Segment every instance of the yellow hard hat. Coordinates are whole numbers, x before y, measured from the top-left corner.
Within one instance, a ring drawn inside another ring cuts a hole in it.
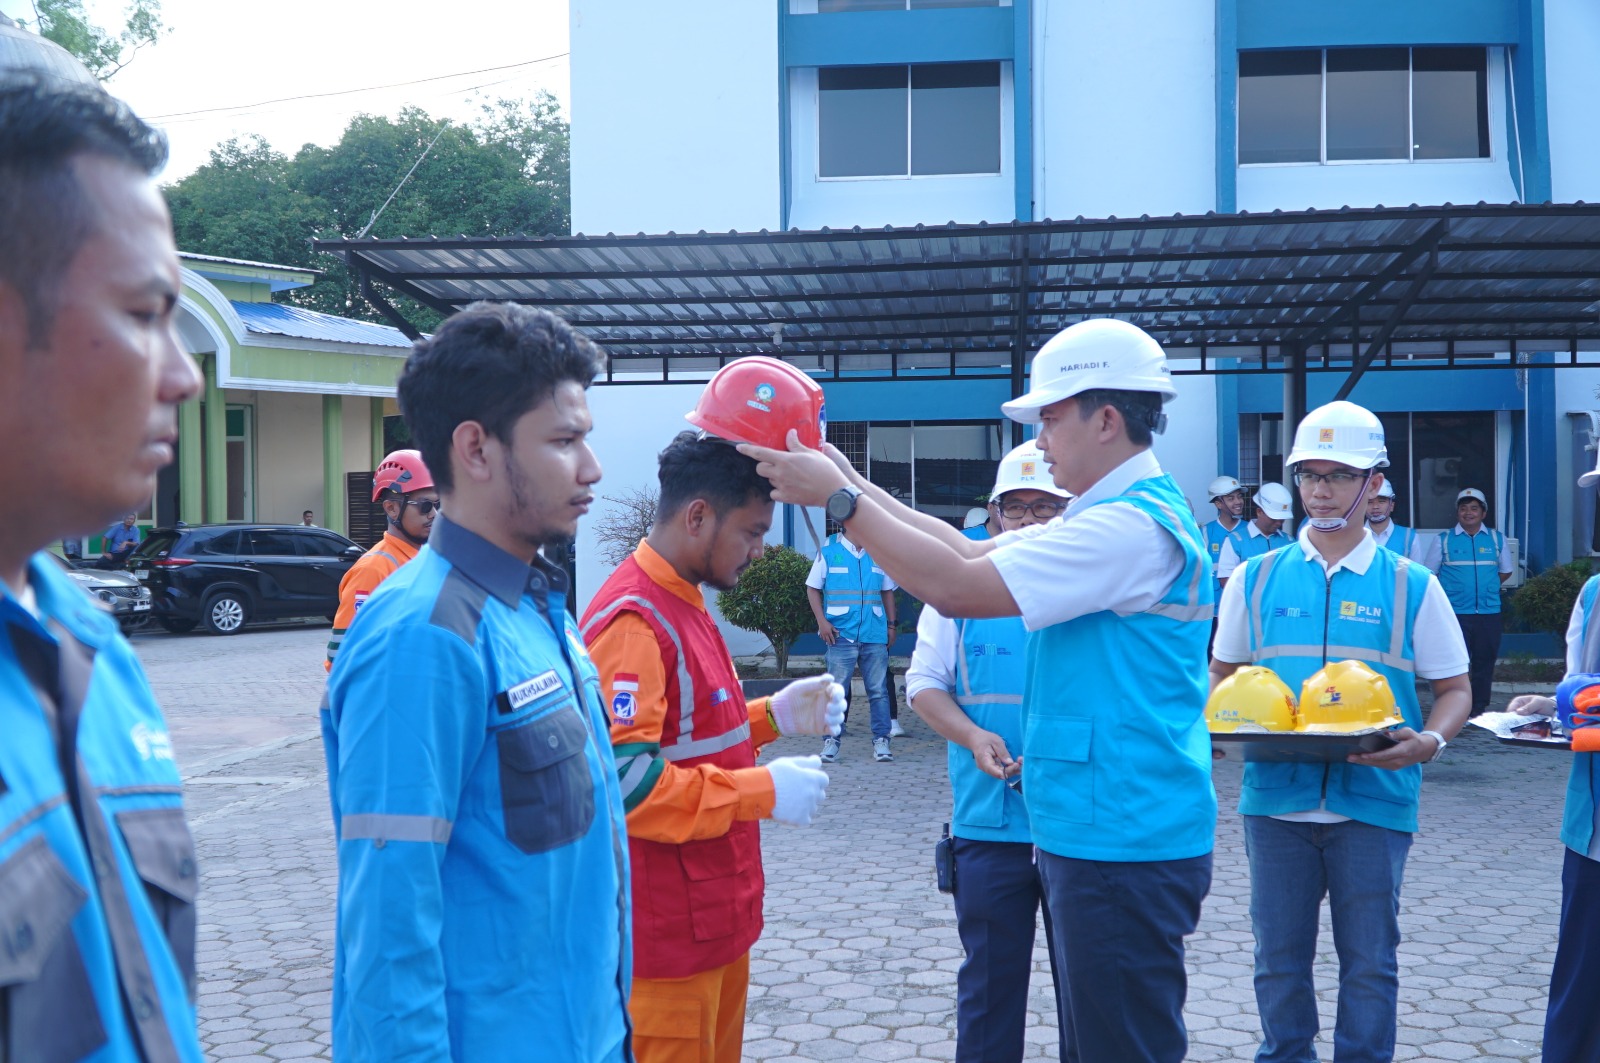
[[[1386,679],[1360,661],[1344,660],[1328,664],[1308,678],[1303,685],[1300,700],[1300,730],[1319,732],[1347,732],[1394,726],[1403,722],[1397,711],[1394,695]]]
[[[1271,669],[1260,666],[1251,666],[1238,669],[1219,684],[1207,702],[1206,715],[1209,731],[1219,733],[1275,731],[1284,732],[1295,730],[1298,717],[1293,693]]]

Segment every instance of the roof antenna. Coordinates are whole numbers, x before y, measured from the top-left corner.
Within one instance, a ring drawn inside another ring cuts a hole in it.
[[[376,221],[427,156],[437,141],[449,124],[449,119],[443,119],[438,131],[416,161],[396,186],[389,196],[379,208],[373,212],[367,224],[354,239],[358,240],[366,237]]]

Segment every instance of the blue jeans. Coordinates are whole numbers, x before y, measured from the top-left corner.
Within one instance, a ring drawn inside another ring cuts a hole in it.
[[[850,697],[851,676],[859,666],[868,699],[873,738],[888,737],[890,730],[890,706],[888,690],[888,648],[886,644],[848,642],[840,637],[826,652],[827,671],[845,688],[847,717]],[[841,726],[840,739],[845,735],[845,729]]]
[[[1030,842],[998,842],[957,838],[953,840],[955,868],[954,904],[958,931],[966,955],[957,975],[957,1063],[1020,1063],[1023,1056],[1035,926],[1042,898],[1042,885]],[[1065,1063],[1077,1063],[1065,998],[1065,987],[1057,967],[1053,925],[1046,907],[1044,924],[1057,1000],[1059,1059]]]
[[[1212,854],[1181,860],[1141,862],[1106,862],[1069,858],[1037,850],[1038,869],[1052,929],[1056,972],[1066,987],[1064,1003],[1070,1014],[1071,1039],[1080,1063],[1182,1063],[1187,1054],[1187,1033],[1182,1014],[1187,990],[1183,939],[1195,930],[1212,877]]]
[[[1314,1043],[1319,1027],[1313,975],[1322,898],[1328,897],[1334,942],[1339,961],[1339,989],[1334,1035],[1334,1060],[1339,1063],[1387,1063],[1393,1058],[1397,1017],[1400,888],[1413,835],[1355,821],[1326,824],[1287,821],[1247,814],[1242,821],[1251,878],[1251,915],[1256,942],[1254,983],[1264,1039],[1256,1063],[1316,1063]]]

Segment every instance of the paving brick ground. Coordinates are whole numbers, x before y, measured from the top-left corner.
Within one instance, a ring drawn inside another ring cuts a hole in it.
[[[212,1058],[327,1059],[335,868],[315,710],[321,694],[320,652],[328,629],[321,625],[252,630],[235,637],[140,635],[134,641],[171,719],[202,863],[200,1024]],[[907,712],[894,764],[875,764],[860,732],[846,739],[823,813],[812,829],[767,826],[763,838],[768,878],[767,932],[754,951],[745,1056],[751,1060],[954,1058],[953,992],[960,952],[948,899],[934,890],[930,851],[948,807],[941,742]],[[1403,902],[1400,1060],[1537,1060],[1559,901],[1560,850],[1556,835],[1566,768],[1564,755],[1504,747],[1471,728],[1424,784],[1423,825],[1411,853]],[[1251,984],[1248,882],[1236,814],[1238,767],[1224,762],[1216,773],[1222,806],[1213,889],[1189,951],[1191,1060],[1250,1059],[1259,1038]],[[1029,1057],[1055,1058],[1054,1007],[1041,933],[1030,1000]],[[1332,1023],[1336,964],[1325,923],[1316,971],[1325,1025]],[[814,752],[813,741],[777,742],[775,754]],[[1318,1049],[1332,1056],[1326,1032]]]

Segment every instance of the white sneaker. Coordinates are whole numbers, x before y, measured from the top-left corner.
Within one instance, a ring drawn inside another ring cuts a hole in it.
[[[890,747],[890,739],[886,737],[874,738],[873,744],[874,756],[876,762],[890,762],[894,759]]]
[[[906,733],[903,729],[898,719],[895,718],[891,720],[891,725],[889,733],[889,738],[894,738],[903,737]]]
[[[820,757],[821,762],[832,763],[837,762],[839,751],[839,740],[835,737],[827,737],[824,741]]]

